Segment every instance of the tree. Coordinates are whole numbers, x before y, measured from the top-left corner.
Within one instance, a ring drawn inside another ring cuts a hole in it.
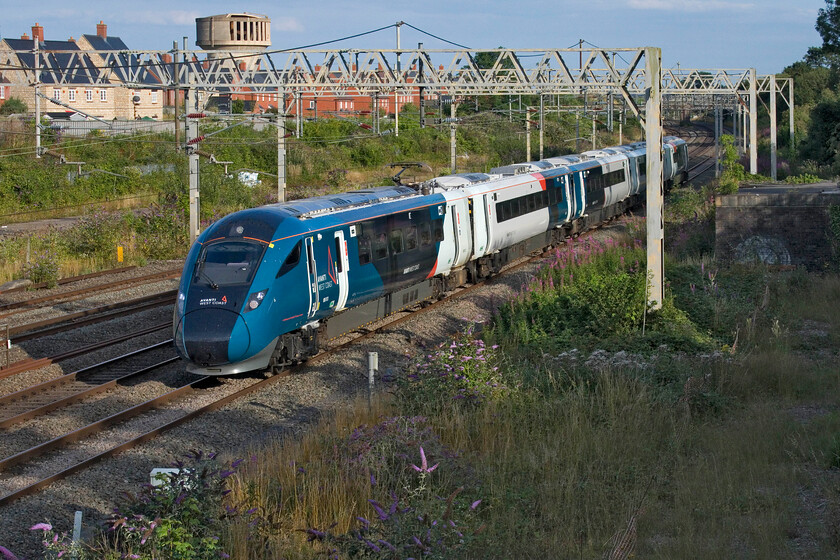
[[[15,97],[11,97],[4,102],[0,108],[0,115],[7,115],[19,113],[27,113],[28,109],[27,105],[20,99]]]
[[[837,0],[826,0],[826,7],[819,10],[815,26],[823,41],[822,46],[809,48],[804,61],[816,66],[825,66],[836,68],[840,65],[840,5]]]
[[[822,65],[816,65],[803,61],[798,61],[782,70],[782,74],[793,78],[795,86],[796,105],[813,105],[821,101],[827,90],[833,89],[836,84],[835,78],[830,69]]]

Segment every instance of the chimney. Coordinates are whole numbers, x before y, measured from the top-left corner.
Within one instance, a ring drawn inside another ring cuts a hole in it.
[[[30,40],[30,39],[29,35],[24,33],[21,37],[21,40]]]
[[[105,39],[107,38],[107,26],[102,20],[98,23],[96,27],[96,32],[98,37]]]
[[[37,23],[31,28],[32,34],[33,39],[36,39],[43,42],[44,40],[44,36],[43,27]]]

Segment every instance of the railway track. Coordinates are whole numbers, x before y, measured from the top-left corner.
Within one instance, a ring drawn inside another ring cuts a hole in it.
[[[31,298],[19,301],[0,304],[0,319],[4,319],[16,314],[27,311],[45,304],[53,305],[59,303],[64,303],[81,299],[89,294],[115,291],[140,284],[146,284],[161,280],[173,279],[179,277],[181,273],[180,268],[136,277],[78,289],[45,296]]]
[[[127,272],[136,269],[136,266],[125,266],[86,274],[62,278],[57,281],[57,285],[64,285],[70,283],[106,276],[115,275]],[[46,282],[32,284],[29,286],[21,286],[0,290],[0,295],[4,295],[12,293],[16,293],[34,289],[42,289],[50,287]]]
[[[165,322],[115,337],[93,343],[68,351],[42,358],[29,358],[15,362],[4,368],[0,369],[0,379],[13,376],[40,368],[102,349],[158,331],[171,328],[171,322]]]
[[[138,404],[131,406],[61,435],[0,458],[0,482],[7,484],[13,479],[28,480],[34,478],[26,473],[27,466],[48,459],[50,455],[130,422],[172,405],[177,411],[146,430],[130,430],[132,437],[118,440],[118,435],[107,436],[108,448],[68,462],[56,461],[58,465],[51,474],[18,487],[8,489],[0,499],[0,507],[23,497],[33,494],[55,482],[105,459],[150,440],[160,434],[278,382],[290,375],[302,372],[308,367],[378,333],[396,326],[423,313],[430,312],[501,278],[495,277],[483,282],[461,288],[440,300],[410,312],[404,311],[392,315],[387,322],[363,332],[351,333],[347,339],[301,364],[268,378],[249,379],[245,386],[226,393],[223,382],[217,399],[191,409],[185,403],[189,398],[206,389],[219,389],[218,378],[199,377]],[[12,427],[27,428],[29,423],[60,409],[112,390],[127,379],[136,380],[151,370],[169,365],[177,359],[172,351],[172,357],[160,358],[153,364],[127,365],[129,359],[166,346],[172,347],[171,339],[145,349],[23,390],[15,394],[0,398],[0,410],[14,406],[13,410],[0,414],[0,430],[8,431]],[[504,274],[509,274],[544,256],[537,254],[507,268]],[[120,369],[111,367],[119,361]]]
[[[10,327],[9,332],[12,343],[18,343],[98,323],[133,314],[141,311],[174,303],[177,290],[171,290],[122,302],[98,307],[49,319],[12,327]]]

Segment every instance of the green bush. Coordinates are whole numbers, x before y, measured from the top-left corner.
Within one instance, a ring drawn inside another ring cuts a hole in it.
[[[113,260],[116,254],[116,248],[125,233],[125,222],[121,214],[108,214],[99,212],[83,217],[71,228],[64,234],[64,246],[68,254],[73,256]]]
[[[499,370],[500,358],[497,345],[488,346],[482,339],[475,336],[472,327],[450,343],[444,344],[426,354],[419,355],[411,367],[404,371],[397,380],[396,396],[402,408],[410,414],[417,414],[451,405],[471,406],[510,392],[510,388],[504,384]]]
[[[53,252],[40,252],[35,254],[33,259],[25,268],[25,275],[34,283],[46,283],[49,288],[56,287],[59,277],[59,263],[57,255]]]

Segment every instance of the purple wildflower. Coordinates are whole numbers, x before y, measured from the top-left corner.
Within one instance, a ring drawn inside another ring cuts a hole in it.
[[[39,523],[30,527],[30,530],[37,530],[50,531],[52,530],[52,526],[48,523]]]
[[[4,547],[0,546],[0,554],[2,554],[3,559],[6,560],[19,560],[13,553]]]

